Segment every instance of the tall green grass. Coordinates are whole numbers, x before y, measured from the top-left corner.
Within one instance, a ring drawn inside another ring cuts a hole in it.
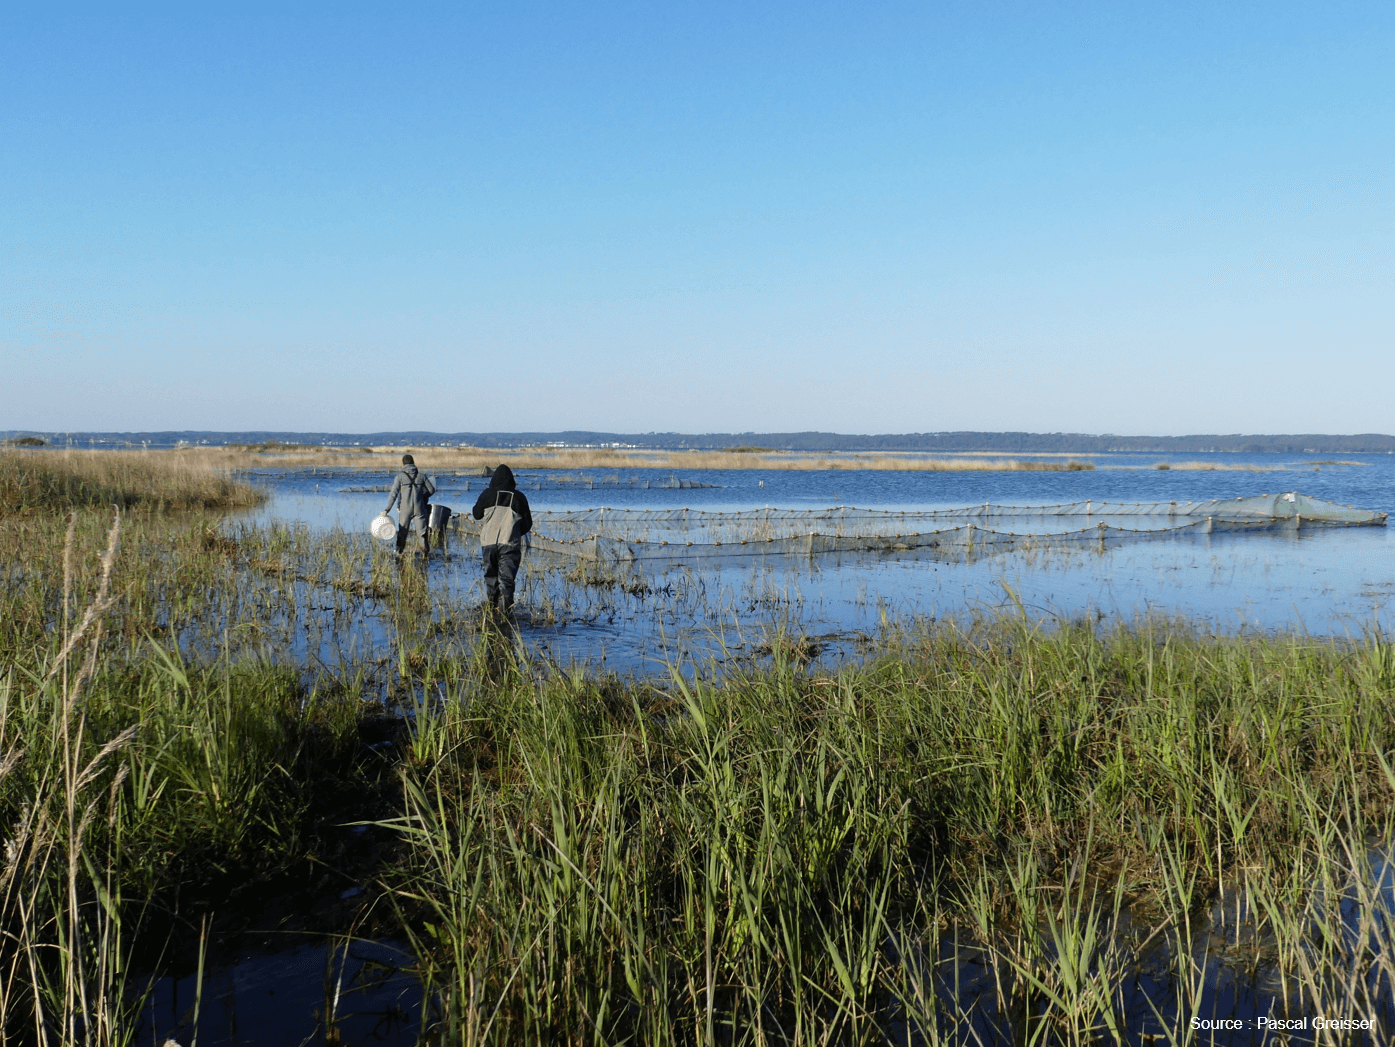
[[[957,1042],[967,1028],[1028,1043],[1113,1043],[1143,1027],[1182,1043],[1206,988],[1210,898],[1242,897],[1246,934],[1209,957],[1279,978],[1279,1009],[1391,1007],[1386,911],[1366,854],[1371,841],[1388,841],[1395,784],[1387,755],[1395,741],[1395,656],[1382,638],[1348,646],[1294,638],[1210,638],[1167,626],[1101,633],[1080,624],[1047,631],[1011,619],[964,632],[943,626],[908,635],[878,664],[812,677],[785,666],[719,684],[676,680],[662,688],[559,675],[540,681],[525,672],[462,679],[437,715],[419,717],[398,826],[413,852],[395,887],[434,1002],[432,1042],[776,1043]],[[1125,992],[1144,956],[1166,967],[1171,993],[1160,999]],[[1343,929],[1342,901],[1362,912],[1357,930]],[[991,973],[976,987],[955,984],[971,968]]]
[[[353,802],[370,812],[384,788],[376,763],[358,741],[364,705],[343,680],[310,682],[300,667],[233,648],[204,659],[186,657],[179,640],[195,624],[235,628],[242,619],[208,614],[205,574],[232,568],[271,587],[250,593],[274,601],[281,574],[256,565],[271,550],[254,544],[240,562],[206,540],[206,528],[148,519],[132,529],[112,524],[94,549],[95,520],[77,513],[55,551],[9,561],[0,626],[5,655],[0,670],[0,818],[5,844],[0,879],[0,1043],[119,1044],[130,1042],[142,992],[167,935],[192,917],[179,903],[214,907],[247,881],[330,875],[334,827],[321,824],[326,813]],[[121,565],[133,552],[142,556],[128,574]],[[277,563],[305,567],[288,552]]]

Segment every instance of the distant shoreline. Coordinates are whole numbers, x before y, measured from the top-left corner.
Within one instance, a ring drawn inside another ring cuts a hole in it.
[[[111,460],[157,463],[177,469],[215,470],[226,474],[270,469],[309,472],[317,470],[385,473],[397,470],[402,452],[412,452],[419,467],[441,475],[484,476],[503,461],[517,470],[596,471],[644,470],[671,473],[705,470],[956,472],[1074,472],[1104,470],[1246,471],[1261,472],[1323,466],[1363,467],[1367,462],[1345,459],[1325,459],[1308,463],[1263,463],[1188,459],[1112,462],[1108,454],[1079,457],[1034,452],[1019,456],[961,452],[936,455],[916,452],[882,453],[781,451],[764,448],[746,447],[717,451],[685,451],[560,447],[486,448],[406,444],[350,447],[268,442],[263,444],[187,445],[180,447],[113,448],[12,446],[0,448],[0,459],[54,459],[93,463]]]
[[[490,452],[541,448],[550,451],[686,452],[746,450],[755,453],[911,453],[1013,455],[1017,456],[1134,453],[1170,455],[1224,453],[1346,454],[1363,453],[1395,453],[1395,434],[1209,434],[1178,436],[1131,436],[1104,434],[1000,432],[939,432],[867,435],[822,432],[685,434],[672,432],[635,434],[585,431],[494,433],[445,433],[418,431],[359,433],[248,431],[50,432],[0,429],[0,444],[42,440],[46,446],[105,449],[250,446],[272,444],[350,449],[361,447],[474,448]]]

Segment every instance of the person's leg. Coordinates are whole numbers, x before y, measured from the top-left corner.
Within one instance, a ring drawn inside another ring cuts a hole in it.
[[[437,522],[438,526],[434,529],[436,536],[438,547],[444,550],[446,545],[446,537],[449,526],[449,522],[453,514],[449,507],[441,506],[437,515]]]
[[[484,575],[486,594],[489,604],[493,606],[498,604],[500,593],[499,589],[500,555],[501,545],[490,545],[482,548],[485,571]]]
[[[404,553],[409,532],[409,527],[399,522],[396,534],[396,552],[399,557]]]
[[[415,522],[421,538],[423,556],[429,559],[430,549],[430,541],[429,522],[427,516],[417,516]]]
[[[516,577],[521,561],[521,546],[516,542],[500,547],[498,573],[503,608],[506,612],[511,609],[514,602]]]

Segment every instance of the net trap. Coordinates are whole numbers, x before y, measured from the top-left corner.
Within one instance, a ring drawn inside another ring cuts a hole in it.
[[[1296,492],[1221,500],[1124,503],[1092,500],[1037,506],[980,505],[927,511],[882,511],[843,506],[821,509],[761,509],[725,512],[686,509],[599,508],[573,511],[534,511],[533,549],[582,560],[627,563],[651,560],[712,561],[745,556],[814,556],[827,553],[918,554],[956,562],[1013,549],[1067,547],[1232,532],[1297,530],[1314,527],[1386,526],[1387,514],[1318,500]],[[469,517],[457,518],[460,530],[477,535],[479,524]]]

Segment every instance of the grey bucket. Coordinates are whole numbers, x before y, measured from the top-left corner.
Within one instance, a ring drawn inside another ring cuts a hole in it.
[[[442,529],[447,525],[452,513],[451,508],[447,506],[438,504],[432,504],[429,522],[429,527],[434,531],[438,531]]]

